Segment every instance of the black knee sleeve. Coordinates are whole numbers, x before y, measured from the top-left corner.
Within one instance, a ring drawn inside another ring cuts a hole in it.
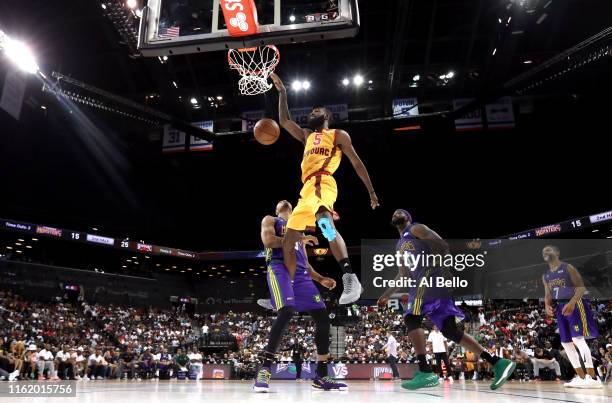
[[[444,337],[456,343],[460,342],[464,333],[458,328],[454,317],[450,316],[443,321],[443,325],[441,331]]]
[[[316,326],[315,340],[315,344],[317,348],[317,354],[322,355],[329,354],[330,336],[330,320],[326,309],[319,309],[308,312],[315,322]]]
[[[412,331],[421,327],[423,317],[420,315],[415,315],[409,314],[404,317],[404,320],[406,328],[406,333],[410,333]]]
[[[295,311],[293,306],[286,306],[277,311],[277,317],[272,326],[270,332],[267,346],[265,351],[271,353],[275,353],[280,343],[283,334]]]

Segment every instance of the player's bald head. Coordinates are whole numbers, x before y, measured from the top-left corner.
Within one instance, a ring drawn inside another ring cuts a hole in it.
[[[286,200],[282,200],[277,203],[276,209],[276,213],[277,215],[282,213],[287,212],[290,214],[292,210],[292,206],[290,202]]]

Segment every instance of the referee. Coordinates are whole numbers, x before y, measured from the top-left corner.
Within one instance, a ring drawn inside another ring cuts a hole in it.
[[[388,363],[391,367],[393,375],[393,380],[397,380],[401,378],[397,366],[397,342],[391,331],[387,330],[387,343],[383,347],[384,350],[386,350],[388,355],[387,360]]]
[[[447,340],[442,334],[437,327],[434,325],[432,330],[429,335],[427,341],[432,344],[432,350],[434,354],[437,365],[436,366],[439,370],[440,379],[448,379],[448,375],[450,374],[450,365],[448,357],[448,347]],[[447,376],[445,378],[442,367],[442,362],[444,362],[446,369]]]

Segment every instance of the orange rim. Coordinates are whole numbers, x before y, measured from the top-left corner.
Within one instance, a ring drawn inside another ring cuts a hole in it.
[[[228,50],[228,64],[232,67],[237,66],[238,69],[242,69],[248,74],[259,74],[261,70],[249,70],[245,68],[238,63],[234,62],[231,57],[232,51],[245,52],[251,52],[256,51],[259,47],[251,47],[247,48],[232,49]],[[277,47],[273,45],[264,45],[270,48],[276,53],[276,60],[273,66],[270,67],[270,70],[273,71],[280,61],[280,53]]]

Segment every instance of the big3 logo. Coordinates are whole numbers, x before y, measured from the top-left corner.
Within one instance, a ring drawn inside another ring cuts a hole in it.
[[[253,0],[224,0],[222,9],[227,28],[230,36],[243,36],[256,34],[258,31],[257,10]]]

